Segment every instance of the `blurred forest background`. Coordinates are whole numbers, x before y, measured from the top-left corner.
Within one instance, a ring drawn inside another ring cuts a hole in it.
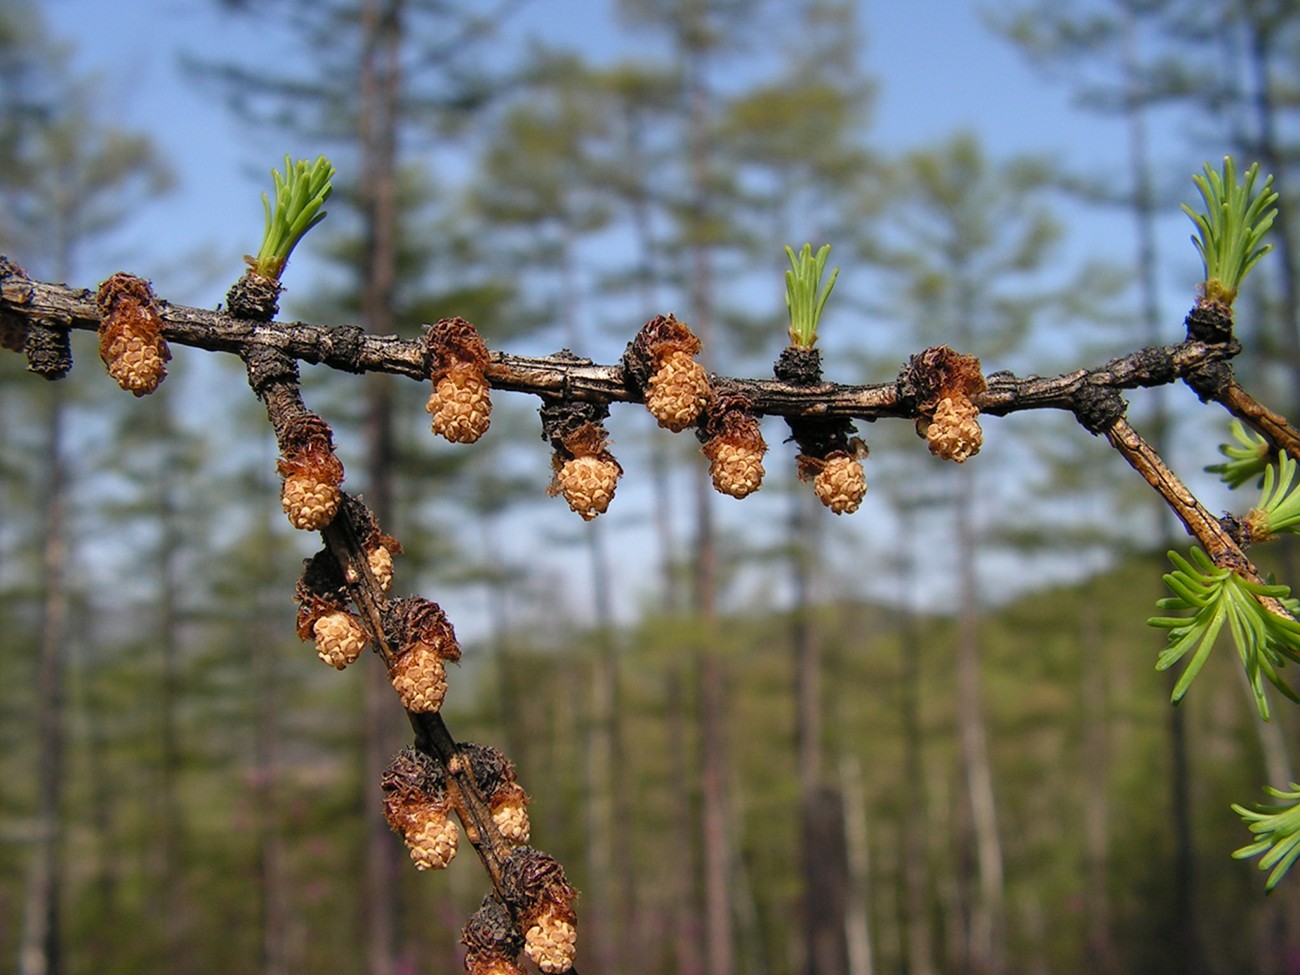
[[[543,492],[551,472],[531,401],[498,393],[490,435],[470,450],[433,441],[417,384],[308,372],[307,402],[334,425],[349,478],[404,545],[395,588],[440,601],[467,644],[444,711],[454,735],[504,748],[533,797],[533,844],[558,857],[581,892],[579,966],[586,973],[1279,973],[1300,971],[1300,877],[1265,898],[1256,864],[1228,857],[1249,836],[1230,806],[1294,779],[1296,715],[1279,703],[1273,724],[1259,725],[1231,652],[1212,662],[1178,710],[1154,664],[1163,634],[1147,629],[1176,527],[1121,461],[1067,417],[1028,415],[986,422],[986,450],[960,469],[931,458],[907,424],[867,428],[869,495],[857,516],[834,519],[796,482],[782,424],[766,422],[768,481],[743,503],[711,494],[695,440],[660,432],[641,409],[616,409],[609,428],[626,474],[609,515],[584,525]],[[429,0],[212,0],[212,11],[255,32],[260,48],[198,43],[182,52],[186,81],[272,150],[241,174],[250,252],[259,232],[256,196],[285,152],[329,155],[342,173],[328,218],[289,266],[283,316],[416,336],[421,323],[457,314],[477,323],[490,347],[531,355],[567,348],[609,363],[649,317],[673,310],[702,336],[711,370],[763,377],[785,341],[781,245],[830,242],[842,273],[821,331],[831,380],[888,381],[912,352],[945,341],[994,369],[1051,374],[1180,337],[1198,268],[1185,223],[1163,232],[1204,159],[1259,160],[1283,195],[1275,249],[1239,300],[1240,376],[1277,409],[1300,406],[1300,270],[1293,205],[1300,183],[1300,5],[1286,0],[1023,0],[980,7],[984,32],[1081,108],[1115,122],[1103,167],[1004,152],[966,130],[899,152],[873,123],[873,102],[891,79],[872,73],[872,4],[829,0],[626,0],[594,7],[646,56],[620,58],[502,37],[526,0],[451,5]],[[47,386],[0,356],[0,957],[26,975],[145,972],[398,975],[459,971],[458,929],[488,887],[469,850],[442,875],[417,875],[380,816],[379,771],[411,733],[374,660],[337,675],[293,636],[293,584],[315,540],[292,532],[279,509],[274,439],[237,363],[181,349],[159,394],[135,402],[101,375],[91,336],[77,335],[72,379]],[[165,157],[152,133],[117,126],[99,78],[81,73],[38,2],[0,5],[0,248],[35,276],[90,287],[118,268],[150,277],[119,236],[146,212],[166,214],[187,159]],[[1132,395],[1131,416],[1216,506],[1230,503],[1202,476],[1228,426],[1183,388]],[[172,223],[169,301],[219,293],[242,272],[202,253],[202,229]],[[1104,211],[1117,229],[1081,244],[1073,230]]]

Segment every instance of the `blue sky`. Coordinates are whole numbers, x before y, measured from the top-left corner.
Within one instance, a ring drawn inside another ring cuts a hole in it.
[[[265,185],[268,156],[273,163],[284,150],[264,133],[245,133],[219,102],[185,75],[178,62],[182,51],[218,59],[225,52],[254,54],[266,46],[247,18],[222,17],[204,0],[45,0],[44,8],[53,33],[73,41],[75,65],[97,77],[106,116],[119,125],[151,134],[182,174],[178,190],[135,223],[120,244],[137,259],[148,254],[157,284],[195,291],[192,300],[207,304],[219,297],[223,283],[200,284],[180,266],[193,263],[195,248],[224,268],[254,246],[260,229],[258,195]],[[1046,151],[1074,163],[1115,164],[1108,146],[1123,145],[1118,124],[1073,110],[1066,91],[1039,78],[1006,43],[993,36],[981,22],[978,4],[960,0],[864,0],[861,13],[867,41],[863,61],[879,84],[873,139],[886,152],[923,145],[963,128],[978,132],[995,155]],[[573,47],[598,60],[632,52],[632,40],[609,21],[606,4],[573,0],[531,0],[509,22],[510,35],[536,37],[552,45]],[[274,61],[283,54],[272,50],[265,55]]]

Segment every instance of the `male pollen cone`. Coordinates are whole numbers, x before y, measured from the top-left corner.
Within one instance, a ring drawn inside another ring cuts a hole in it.
[[[648,380],[645,404],[660,426],[675,432],[681,432],[696,421],[706,405],[710,389],[707,373],[689,351],[677,350],[664,357],[661,364]]]
[[[420,870],[441,869],[447,866],[456,854],[459,841],[459,831],[451,815],[441,771],[430,757],[409,746],[396,755],[385,770],[381,782],[384,798],[385,817],[391,828],[402,836],[416,868]]]
[[[102,316],[98,332],[100,355],[110,375],[122,389],[140,397],[154,392],[166,375],[165,363],[171,358],[169,349],[162,337],[163,321],[149,282],[128,273],[117,273],[105,280],[98,289],[96,302]]]
[[[850,514],[858,510],[867,490],[867,486],[862,464],[859,460],[842,451],[831,452],[814,478],[814,490],[818,498],[837,515]]]
[[[489,385],[483,375],[490,358],[486,347],[474,326],[462,318],[444,319],[429,328],[427,334],[427,352],[434,389],[426,405],[426,411],[431,414],[431,430],[453,443],[469,444],[476,442],[487,430],[490,424],[491,405]]]
[[[576,954],[576,916],[572,904],[578,893],[566,882],[562,868],[554,858],[528,847],[520,847],[513,851],[502,867],[502,882],[507,895],[516,906],[525,938],[525,952],[541,971],[550,975],[567,971],[572,967]]]
[[[939,400],[932,417],[924,432],[931,454],[959,463],[978,453],[982,445],[982,430],[977,419],[979,411],[969,399],[962,395],[944,397]]]
[[[359,658],[367,642],[367,636],[358,619],[346,611],[337,610],[321,616],[313,625],[312,629],[319,659],[340,671]]]
[[[931,454],[960,464],[980,451],[982,444],[982,430],[978,421],[979,411],[971,399],[988,388],[978,357],[957,353],[946,345],[927,349],[911,358],[900,374],[898,385],[900,393],[917,403],[917,430],[927,441]]]
[[[710,475],[715,489],[739,500],[758,490],[765,473],[762,461],[767,449],[758,421],[752,414],[749,400],[738,394],[723,394],[718,397],[708,411],[699,436],[706,437],[702,450],[710,462]]]
[[[414,598],[395,601],[391,610],[394,623],[393,629],[403,648],[391,665],[390,680],[404,707],[414,713],[432,713],[439,710],[448,689],[445,661],[459,661],[460,651],[452,625],[440,607],[428,600]]]
[[[550,975],[566,972],[572,967],[576,957],[577,928],[561,908],[548,904],[535,917],[525,932],[525,952],[543,973]]]
[[[581,456],[563,460],[555,476],[555,488],[564,498],[572,510],[588,521],[607,511],[615,492],[617,482],[622,472],[620,465],[611,458],[603,458],[599,456]]]
[[[281,437],[282,458],[276,466],[285,479],[282,489],[282,506],[292,525],[301,530],[314,531],[322,529],[334,519],[342,499],[341,485],[344,475],[343,466],[333,453],[332,432],[323,419],[313,413],[304,412],[289,420]]]
[[[625,366],[637,381],[644,384],[646,406],[660,426],[675,432],[680,432],[696,422],[705,408],[711,391],[706,371],[694,358],[703,346],[687,325],[669,315],[657,317],[646,324],[630,344],[624,358]]]
[[[501,789],[490,798],[489,806],[494,822],[502,836],[510,842],[517,844],[527,844],[531,835],[531,826],[526,807],[529,799],[524,789],[516,783],[511,783]]]

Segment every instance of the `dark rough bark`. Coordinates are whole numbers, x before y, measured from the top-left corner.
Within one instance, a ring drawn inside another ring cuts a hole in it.
[[[330,326],[235,319],[221,312],[163,304],[164,338],[169,344],[240,355],[255,347],[274,349],[301,361],[353,373],[378,372],[399,375],[424,383],[428,381],[425,341],[388,335],[370,335],[355,325]],[[1234,341],[1220,343],[1189,341],[1174,345],[1145,348],[1096,366],[1051,377],[1018,377],[1006,371],[988,375],[988,390],[971,398],[983,415],[1000,416],[1032,409],[1074,410],[1079,396],[1088,387],[1124,389],[1164,386],[1190,375],[1208,364],[1233,358],[1241,349]],[[710,380],[717,393],[735,391],[748,397],[756,415],[797,416],[811,414],[874,420],[892,417],[916,419],[915,410],[900,402],[895,383],[860,385],[829,383],[806,389],[775,380],[736,378],[713,375]],[[566,398],[609,403],[642,401],[627,382],[621,365],[602,365],[575,356],[524,357],[493,350],[485,376],[493,388],[561,399]],[[91,292],[43,282],[30,282],[30,301],[11,301],[0,280],[0,308],[27,320],[43,319],[63,328],[97,331],[100,316]],[[1267,435],[1280,436],[1285,420],[1260,416],[1242,416]],[[1224,402],[1234,412],[1245,411],[1246,403]]]

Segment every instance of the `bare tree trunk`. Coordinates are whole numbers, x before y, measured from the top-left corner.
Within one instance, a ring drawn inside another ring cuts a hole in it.
[[[158,501],[162,534],[157,558],[159,605],[158,635],[162,669],[160,695],[160,755],[156,801],[159,820],[157,852],[160,882],[159,901],[160,915],[173,919],[164,928],[165,956],[172,971],[185,968],[190,920],[183,889],[182,847],[183,843],[182,814],[177,794],[176,774],[181,764],[176,714],[180,691],[180,558],[184,542],[180,528],[177,476],[178,464],[174,456],[175,435],[170,390],[160,389],[156,395],[162,398],[158,405],[159,443],[163,445],[158,474]]]
[[[62,830],[61,811],[63,795],[65,729],[64,720],[64,646],[67,634],[69,594],[67,586],[68,542],[65,515],[67,472],[64,444],[65,403],[62,388],[52,388],[46,427],[46,468],[49,474],[44,490],[43,600],[38,670],[36,720],[39,737],[37,779],[37,838],[29,870],[18,964],[19,975],[59,975],[63,970],[60,923]]]
[[[255,835],[257,888],[260,895],[260,969],[263,975],[287,975],[289,970],[288,943],[289,908],[287,902],[279,821],[279,707],[277,649],[273,621],[282,612],[278,602],[269,598],[274,586],[259,587],[255,628],[251,645],[251,672],[254,677],[253,766],[253,819]],[[261,493],[258,513],[268,537],[276,513],[266,500],[274,496],[270,490]],[[272,574],[268,550],[264,549],[256,571],[269,579]]]
[[[361,206],[364,229],[362,317],[367,330],[384,335],[394,332],[397,239],[396,174],[403,0],[365,0],[362,10],[363,52],[360,70],[360,146],[362,158]],[[398,852],[376,797],[364,803],[366,835],[366,871],[363,908],[367,938],[367,970],[370,975],[393,975],[397,953]],[[369,398],[366,431],[368,451],[368,501],[383,527],[393,531],[394,504],[393,471],[395,460],[390,377],[373,374],[367,377]],[[365,707],[365,786],[374,789],[398,743],[391,719],[391,689],[380,666],[366,668]]]
[[[813,554],[819,549],[816,517],[810,506],[817,503],[810,492],[796,491],[791,497],[790,539],[791,553],[790,568],[794,591],[791,635],[795,670],[796,728],[801,806],[801,840],[803,883],[803,923],[806,970],[811,975],[840,975],[848,969],[846,927],[849,887],[841,796],[823,780],[821,642],[812,618],[814,581]]]
[[[1174,850],[1173,903],[1174,930],[1170,932],[1168,945],[1172,970],[1183,975],[1198,975],[1205,970],[1197,913],[1196,878],[1196,857],[1190,819],[1191,803],[1190,774],[1185,710],[1173,706],[1169,710],[1169,720],[1171,755],[1170,762],[1170,817],[1173,823]],[[1169,683],[1172,687],[1176,675],[1171,673]]]
[[[709,975],[731,975],[735,968],[734,929],[730,868],[731,832],[727,796],[729,764],[725,731],[727,709],[723,666],[714,647],[716,623],[716,556],[712,512],[712,488],[703,469],[697,467],[694,476],[696,511],[694,598],[702,635],[697,645],[700,686],[700,731],[703,816],[706,942]],[[678,44],[686,75],[691,189],[695,225],[690,229],[691,272],[689,286],[694,329],[703,342],[706,356],[710,347],[713,310],[712,247],[701,232],[713,208],[710,188],[711,150],[709,133],[712,97],[707,80],[705,12],[699,0],[689,0],[683,12]]]
[[[870,852],[867,817],[868,813],[861,764],[857,759],[844,756],[839,763],[848,870],[848,888],[846,904],[845,934],[847,943],[847,957],[844,971],[849,975],[873,975],[875,970],[870,927]]]
[[[527,736],[518,719],[522,698],[515,673],[511,634],[511,613],[507,581],[489,579],[484,589],[489,608],[488,615],[497,685],[494,699],[497,715],[507,746],[507,753],[518,769],[525,771],[531,768],[532,752]],[[496,566],[501,564],[500,550],[494,529],[495,514],[484,511],[476,512],[483,556],[489,565]]]
[[[934,975],[934,950],[928,899],[929,878],[924,819],[905,813],[902,818],[904,909],[906,971],[911,975]],[[906,797],[905,808],[910,809],[926,809],[926,794],[923,755],[923,734],[920,719],[920,656],[923,644],[909,590],[903,597],[904,614],[901,623],[900,721],[903,738],[903,765],[905,780],[914,791]],[[912,583],[915,570],[909,551],[906,565],[900,568],[899,577],[905,587]],[[904,525],[904,535],[910,534]]]
[[[958,546],[959,604],[957,659],[957,718],[969,809],[974,837],[979,889],[973,901],[970,918],[970,966],[981,975],[994,975],[1005,970],[1005,915],[1003,863],[980,682],[979,609],[976,582],[976,546],[973,507],[975,493],[972,472],[964,468],[956,471],[957,488],[954,500]]]
[[[592,727],[587,739],[588,799],[588,850],[589,883],[597,915],[603,922],[595,929],[594,954],[598,969],[606,971],[627,970],[637,959],[625,956],[618,965],[618,932],[622,932],[624,946],[631,935],[635,916],[632,899],[635,885],[634,868],[627,841],[615,841],[615,823],[631,821],[630,790],[626,781],[620,699],[620,671],[612,599],[609,584],[610,569],[601,524],[594,522],[586,526],[595,600],[597,650],[592,685]]]
[[[652,440],[650,460],[656,536],[659,542],[663,592],[662,604],[666,612],[675,613],[683,610],[678,581],[678,560],[672,502],[669,491],[669,453],[664,439],[656,437]],[[655,254],[649,195],[646,185],[639,181],[635,184],[630,210],[638,255],[637,294],[642,311],[647,317],[655,313],[656,304],[655,289],[659,276]],[[630,118],[625,158],[638,160],[644,151],[641,144],[641,126]]]
[[[674,954],[676,975],[700,975],[705,971],[700,950],[703,934],[696,881],[700,859],[701,835],[693,829],[687,830],[687,840],[680,844],[674,874],[676,881],[670,902],[672,911],[670,920],[674,929]],[[685,686],[677,670],[673,667],[667,676],[665,691],[668,708],[665,718],[669,723],[669,747],[672,758],[672,780],[680,785],[674,790],[678,823],[693,824],[696,818],[688,785],[694,778],[688,762],[690,745],[685,734],[689,717],[685,705]]]
[[[1249,66],[1252,84],[1251,101],[1254,110],[1257,134],[1250,156],[1258,160],[1264,172],[1273,174],[1276,188],[1281,192],[1285,181],[1285,164],[1277,133],[1277,105],[1272,78],[1271,65],[1273,45],[1271,25],[1263,22],[1250,12],[1251,5],[1246,3],[1243,19],[1247,27]],[[1289,209],[1284,205],[1274,226],[1272,239],[1277,250],[1280,285],[1283,298],[1280,311],[1283,321],[1282,343],[1286,353],[1290,376],[1289,405],[1300,402],[1300,284],[1297,280],[1294,229]]]
[[[1102,655],[1102,640],[1096,598],[1085,601],[1081,632],[1082,657],[1085,661],[1082,686],[1083,730],[1082,748],[1084,784],[1083,805],[1085,856],[1085,876],[1086,944],[1088,961],[1097,975],[1110,975],[1119,971],[1120,960],[1113,940],[1109,888],[1109,802],[1108,775],[1110,748],[1107,707],[1108,691]]]

